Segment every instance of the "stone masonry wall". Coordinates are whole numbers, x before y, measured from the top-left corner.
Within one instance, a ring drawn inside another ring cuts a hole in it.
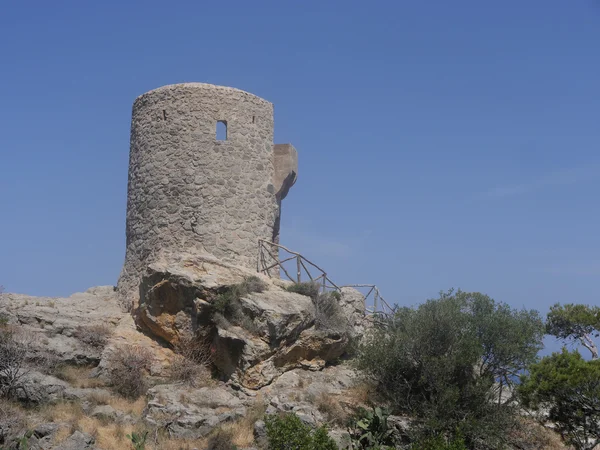
[[[147,265],[160,258],[164,259],[176,254],[200,252],[209,253],[226,262],[255,268],[258,238],[271,240],[278,236],[281,195],[275,174],[273,150],[273,105],[257,96],[237,89],[198,83],[187,83],[167,86],[145,93],[136,99],[133,106],[131,133],[126,232],[127,245],[125,263],[117,286],[122,304],[128,307],[137,302],[139,281]],[[227,125],[227,140],[216,140],[217,121],[225,121]]]

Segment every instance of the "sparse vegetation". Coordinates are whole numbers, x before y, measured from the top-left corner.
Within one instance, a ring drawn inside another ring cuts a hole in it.
[[[347,318],[344,314],[339,303],[340,299],[340,295],[337,291],[333,291],[319,294],[312,300],[315,308],[315,328],[319,330],[348,335],[352,332],[351,328]]]
[[[199,335],[194,337],[186,336],[182,336],[178,342],[174,349],[178,354],[171,363],[170,372],[170,378],[174,381],[182,381],[194,386],[207,385],[210,381],[210,374],[209,369],[213,361],[209,340]]]
[[[324,394],[317,397],[314,401],[319,411],[324,415],[330,425],[331,424],[342,426],[346,426],[349,419],[349,415],[340,403],[338,395]]]
[[[0,399],[0,449],[12,442],[25,433],[27,424],[25,415],[21,408],[5,399]]]
[[[233,439],[234,437],[232,431],[222,429],[218,429],[209,437],[207,445],[207,450],[236,450],[239,448],[233,444]]]
[[[287,291],[307,296],[315,300],[318,296],[321,288],[320,284],[314,281],[308,281],[306,282],[294,283],[287,286]]]
[[[251,293],[258,292],[263,292],[266,288],[266,284],[256,276],[249,276],[241,283],[230,286],[218,295],[213,304],[215,311],[214,315],[219,326],[226,327],[228,322],[232,323],[241,327],[254,334],[257,334],[258,329],[252,318],[243,310],[241,300],[245,296]]]
[[[25,379],[31,370],[27,363],[27,354],[35,338],[34,335],[10,326],[4,326],[0,328],[0,397],[12,398],[19,392],[27,396],[25,385]]]
[[[135,399],[145,393],[147,389],[146,373],[151,365],[152,355],[147,349],[137,346],[122,346],[115,349],[110,358],[109,377],[111,385],[116,392],[125,397]]]
[[[146,442],[148,434],[148,431],[138,433],[134,432],[130,433],[132,434],[127,434],[126,436],[131,442],[132,443],[135,450],[145,450]]]
[[[81,326],[76,329],[74,336],[85,344],[96,349],[103,349],[106,345],[109,337],[111,333],[111,331],[107,326],[103,325],[91,325],[89,326]]]

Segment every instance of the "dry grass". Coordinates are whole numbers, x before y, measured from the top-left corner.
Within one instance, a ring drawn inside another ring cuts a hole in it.
[[[0,398],[0,442],[8,441],[22,435],[28,427],[26,413],[20,405],[5,399]]]
[[[98,378],[90,378],[90,374],[94,367],[86,366],[60,365],[53,371],[53,375],[62,380],[66,381],[74,387],[79,388],[90,388],[105,387],[106,383]]]
[[[254,423],[264,417],[266,409],[266,406],[262,398],[258,396],[253,406],[248,409],[245,417],[237,421],[224,424],[221,428],[224,432],[229,433],[233,436],[232,441],[233,444],[240,448],[252,447],[254,440]]]
[[[146,400],[144,396],[141,396],[137,399],[126,398],[108,394],[101,392],[93,393],[88,396],[88,400],[95,405],[108,405],[112,407],[116,410],[122,411],[127,414],[131,415],[135,417],[140,417],[146,405]]]
[[[522,418],[517,427],[511,430],[509,439],[511,443],[516,444],[519,449],[528,450],[536,450],[540,449],[549,450],[570,450],[574,448],[562,443],[561,436],[552,430],[541,425],[533,419]]]
[[[96,440],[96,445],[100,448],[108,450],[118,450],[131,448],[131,443],[126,435],[136,430],[135,425],[115,423],[85,415],[80,404],[75,402],[63,402],[45,406],[40,412],[41,419],[45,422],[64,423],[66,426],[60,428],[55,435],[53,440],[55,444],[59,444],[69,437],[74,431],[81,431],[92,435]],[[139,416],[143,407],[143,399],[129,403],[124,399],[112,396],[107,404],[124,411]]]
[[[368,406],[372,404],[377,400],[378,394],[374,386],[370,383],[366,382],[362,382],[357,384],[346,390],[343,394],[344,399],[345,403],[352,404],[359,406]]]
[[[324,415],[328,423],[343,426],[347,425],[350,415],[340,403],[340,396],[328,394],[324,394],[317,397],[316,402],[317,409]]]

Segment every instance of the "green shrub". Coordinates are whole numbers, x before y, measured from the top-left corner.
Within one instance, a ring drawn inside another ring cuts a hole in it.
[[[328,436],[326,427],[320,427],[314,430],[310,427],[302,422],[299,417],[294,414],[286,414],[281,416],[275,415],[267,416],[265,420],[268,443],[268,450],[337,450],[338,448],[334,441]]]
[[[548,411],[548,419],[556,424],[556,428],[569,444],[573,445],[577,449],[591,449],[600,443],[600,359],[587,361],[577,352],[570,352],[563,348],[562,353],[554,353],[550,356],[545,357],[538,363],[531,366],[529,374],[522,377],[522,382],[518,389],[523,406],[536,410]]]
[[[241,300],[242,298],[250,293],[259,292],[263,292],[268,286],[256,276],[249,276],[241,283],[229,286],[226,290],[218,294],[213,304],[216,314],[220,314],[226,321],[226,322],[217,317],[217,322],[222,326],[229,322],[239,326],[254,334],[258,333],[258,329],[252,318],[247,315],[243,310]]]
[[[388,426],[388,418],[389,414],[384,410],[378,407],[369,411],[362,409],[359,411],[358,416],[354,422],[351,437],[353,444],[353,448],[360,449],[376,449],[385,450],[394,448],[395,442],[393,434],[394,430]]]
[[[307,296],[312,298],[313,300],[317,298],[319,294],[321,286],[318,282],[312,281],[306,282],[294,283],[286,287],[287,291]]]
[[[467,450],[467,447],[463,438],[459,435],[454,437],[449,440],[440,435],[436,436],[422,439],[417,442],[413,443],[410,448],[412,450]]]
[[[127,434],[126,437],[131,441],[133,446],[135,450],[144,450],[146,441],[148,435],[148,431],[144,431],[143,433],[139,433],[133,432],[131,434]]]
[[[502,401],[502,397],[514,384],[513,376],[534,361],[542,343],[544,324],[536,311],[515,310],[482,294],[450,291],[415,308],[399,308],[394,315],[382,319],[364,338],[359,347],[357,366],[376,381],[378,389],[389,401],[394,411],[414,417],[413,438],[439,436],[452,437],[459,428],[469,448],[501,448],[506,442],[506,436],[518,417],[518,411],[513,402]]]

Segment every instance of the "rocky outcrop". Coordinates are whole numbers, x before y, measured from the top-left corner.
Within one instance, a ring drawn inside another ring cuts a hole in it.
[[[240,400],[224,387],[214,386],[191,389],[188,385],[177,384],[157,385],[148,391],[148,404],[144,413],[144,418],[149,424],[166,429],[175,436],[193,439],[205,436],[216,427],[222,423],[239,419],[245,415],[246,409]]]
[[[86,341],[86,331],[93,330],[108,335],[125,315],[117,304],[114,288],[110,286],[89,288],[85,293],[76,293],[67,298],[34,297],[20,294],[0,294],[0,313],[7,319],[9,324],[18,325],[21,332],[29,334],[29,349],[40,356],[54,356],[58,361],[74,364],[96,364],[101,358],[101,347],[93,345],[92,341]]]
[[[245,388],[258,389],[269,384],[282,373],[295,368],[318,370],[344,354],[351,336],[362,323],[364,316],[364,297],[356,290],[343,288],[340,303],[344,326],[333,329],[318,329],[315,325],[315,311],[312,298],[285,290],[279,280],[275,283],[264,276],[260,281],[263,286],[260,292],[243,292],[237,300],[239,308],[237,320],[229,320],[217,311],[215,305],[223,294],[250,277],[256,278],[256,273],[224,263],[212,257],[195,255],[181,258],[177,263],[154,263],[148,267],[140,289],[140,306],[136,314],[137,324],[149,334],[175,347],[184,338],[200,336],[208,341],[213,363],[222,375]],[[340,332],[343,327],[348,332]]]

